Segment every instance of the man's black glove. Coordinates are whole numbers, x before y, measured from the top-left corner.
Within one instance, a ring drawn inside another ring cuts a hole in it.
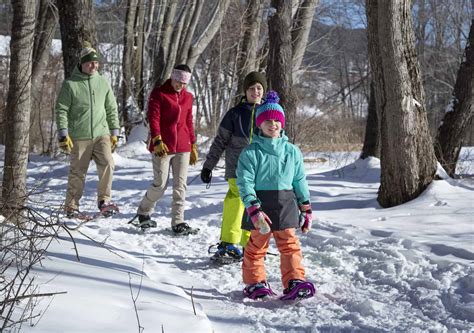
[[[211,182],[212,174],[212,170],[205,168],[203,168],[201,172],[201,178],[202,182],[207,184]]]

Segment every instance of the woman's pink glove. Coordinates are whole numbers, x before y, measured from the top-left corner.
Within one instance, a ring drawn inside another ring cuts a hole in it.
[[[270,226],[272,223],[269,217],[262,211],[261,206],[257,204],[258,205],[253,205],[247,208],[247,212],[255,228],[262,234],[266,234],[270,232],[271,231],[271,227]]]
[[[299,206],[300,209],[299,224],[303,233],[308,233],[312,226],[312,212],[311,205],[308,200]]]

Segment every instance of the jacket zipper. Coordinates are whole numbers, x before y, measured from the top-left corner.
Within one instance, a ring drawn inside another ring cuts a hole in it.
[[[91,139],[93,139],[93,101],[95,98],[94,93],[91,87],[90,79],[90,75],[88,78],[88,83],[90,99],[90,123],[91,135]]]
[[[181,107],[179,103],[179,92],[176,93],[176,98],[179,111],[178,117],[178,121],[177,123],[178,125],[179,121],[181,114]],[[175,133],[177,133],[175,138],[175,142],[174,146],[177,151],[178,137],[178,131]]]

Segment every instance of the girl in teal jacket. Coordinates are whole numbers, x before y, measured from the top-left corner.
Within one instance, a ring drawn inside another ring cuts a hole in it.
[[[312,215],[309,190],[304,170],[303,158],[299,149],[288,141],[287,137],[282,130],[285,124],[285,118],[283,108],[278,104],[279,98],[275,91],[271,91],[267,96],[266,101],[256,109],[256,125],[259,129],[260,133],[255,134],[251,144],[243,150],[239,158],[237,173],[237,185],[248,216],[243,222],[243,228],[251,230],[250,239],[245,249],[243,264],[243,279],[245,284],[244,295],[253,299],[268,296],[273,294],[266,280],[264,260],[268,248],[270,237],[273,236],[280,253],[281,262],[280,266],[284,291],[283,299],[307,298],[314,295],[314,288],[313,284],[305,280],[305,272],[301,263],[302,257],[299,241],[294,230],[300,226],[304,233],[308,232],[311,227]]]

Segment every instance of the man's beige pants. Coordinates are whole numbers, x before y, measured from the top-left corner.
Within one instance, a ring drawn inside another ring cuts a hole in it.
[[[179,224],[184,222],[185,196],[187,187],[186,183],[190,156],[190,152],[170,154],[163,157],[158,157],[153,154],[153,161],[154,180],[152,184],[148,189],[138,208],[137,213],[141,215],[150,215],[153,211],[157,202],[164,194],[168,186],[169,170],[171,165],[173,180],[173,185],[171,215],[171,222],[172,226]]]
[[[98,201],[102,200],[109,201],[111,198],[111,192],[114,166],[114,161],[112,156],[111,147],[110,136],[107,135],[90,140],[81,140],[73,141],[73,148],[71,153],[71,157],[65,206],[68,208],[78,209],[80,200],[83,194],[87,171],[91,160],[96,163],[98,176],[99,180],[97,188],[98,197]]]

